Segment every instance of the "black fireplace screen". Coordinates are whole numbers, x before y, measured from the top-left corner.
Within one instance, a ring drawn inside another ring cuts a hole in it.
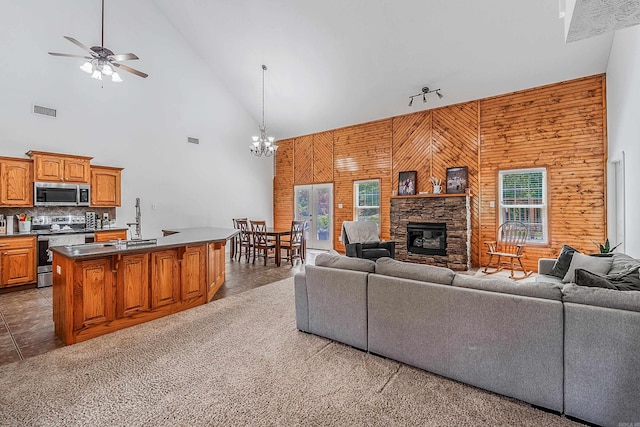
[[[423,254],[446,256],[447,241],[446,228],[446,223],[434,223],[410,222],[407,226],[407,248],[409,252]]]

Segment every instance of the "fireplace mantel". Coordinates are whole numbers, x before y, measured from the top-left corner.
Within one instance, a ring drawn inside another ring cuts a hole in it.
[[[391,239],[396,241],[396,258],[403,261],[441,266],[460,271],[469,269],[471,261],[470,253],[471,245],[471,215],[470,202],[471,194],[420,194],[412,196],[391,196]],[[407,226],[409,222],[422,222],[445,223],[447,232],[446,255],[419,254],[409,251],[407,245]]]
[[[431,198],[448,197],[464,197],[468,196],[471,197],[471,195],[462,193],[463,194],[449,194],[443,193],[437,194],[431,193],[428,193],[424,194],[410,195],[396,196],[392,196],[391,199],[404,199],[423,198],[427,197]]]

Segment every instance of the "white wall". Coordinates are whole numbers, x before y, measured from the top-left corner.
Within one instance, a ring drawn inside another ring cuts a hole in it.
[[[122,207],[117,210],[118,225],[133,221],[135,197],[142,199],[143,237],[159,237],[161,228],[199,226],[232,227],[231,218],[243,216],[272,220],[272,160],[252,157],[248,150],[250,136],[257,133],[258,124],[232,96],[216,76],[192,50],[149,0],[108,0],[105,6],[105,46],[118,53],[134,52],[141,59],[125,63],[150,75],[146,80],[122,71],[123,83],[99,82],[78,69],[83,59],[48,56],[48,51],[83,55],[82,49],[62,38],[65,34],[89,46],[100,45],[100,0],[35,0],[10,2],[2,0],[0,19],[0,156],[23,157],[28,149],[92,156],[94,164],[124,167],[122,186]],[[33,115],[31,111],[33,103],[58,109],[58,118],[54,119]],[[186,144],[187,135],[200,138],[200,145]]]
[[[640,183],[640,148],[640,26],[634,26],[616,32],[613,42],[607,70],[607,97],[609,160],[615,160],[620,158],[623,150],[625,154],[625,242],[625,252],[637,258],[640,258],[640,198],[637,187]],[[608,221],[610,228],[615,223],[614,210],[611,204],[612,197],[609,197],[608,210],[609,214]],[[614,194],[613,179],[608,179],[608,194]]]

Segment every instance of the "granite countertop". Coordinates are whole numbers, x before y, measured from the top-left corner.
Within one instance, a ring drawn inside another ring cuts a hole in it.
[[[234,229],[229,229],[209,227],[201,227],[197,228],[169,229],[164,231],[176,233],[168,236],[157,238],[155,243],[126,247],[123,240],[122,245],[118,245],[112,242],[90,243],[82,245],[66,246],[60,246],[49,248],[55,253],[71,259],[81,259],[137,252],[147,252],[158,249],[166,249],[200,243],[216,242],[228,240],[237,235],[239,231]]]
[[[57,236],[62,235],[69,235],[85,233],[86,234],[97,232],[124,231],[129,229],[126,227],[122,227],[114,226],[116,227],[97,229],[78,229],[73,232],[55,231],[57,232],[49,232],[49,230],[32,230],[29,232],[16,232],[13,234],[0,234],[0,238],[9,237],[23,237],[27,236],[48,235],[48,236],[55,235]]]

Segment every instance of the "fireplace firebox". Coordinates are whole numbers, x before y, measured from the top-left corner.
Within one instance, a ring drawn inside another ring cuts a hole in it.
[[[447,240],[446,223],[410,222],[407,224],[407,251],[414,253],[447,256]]]

